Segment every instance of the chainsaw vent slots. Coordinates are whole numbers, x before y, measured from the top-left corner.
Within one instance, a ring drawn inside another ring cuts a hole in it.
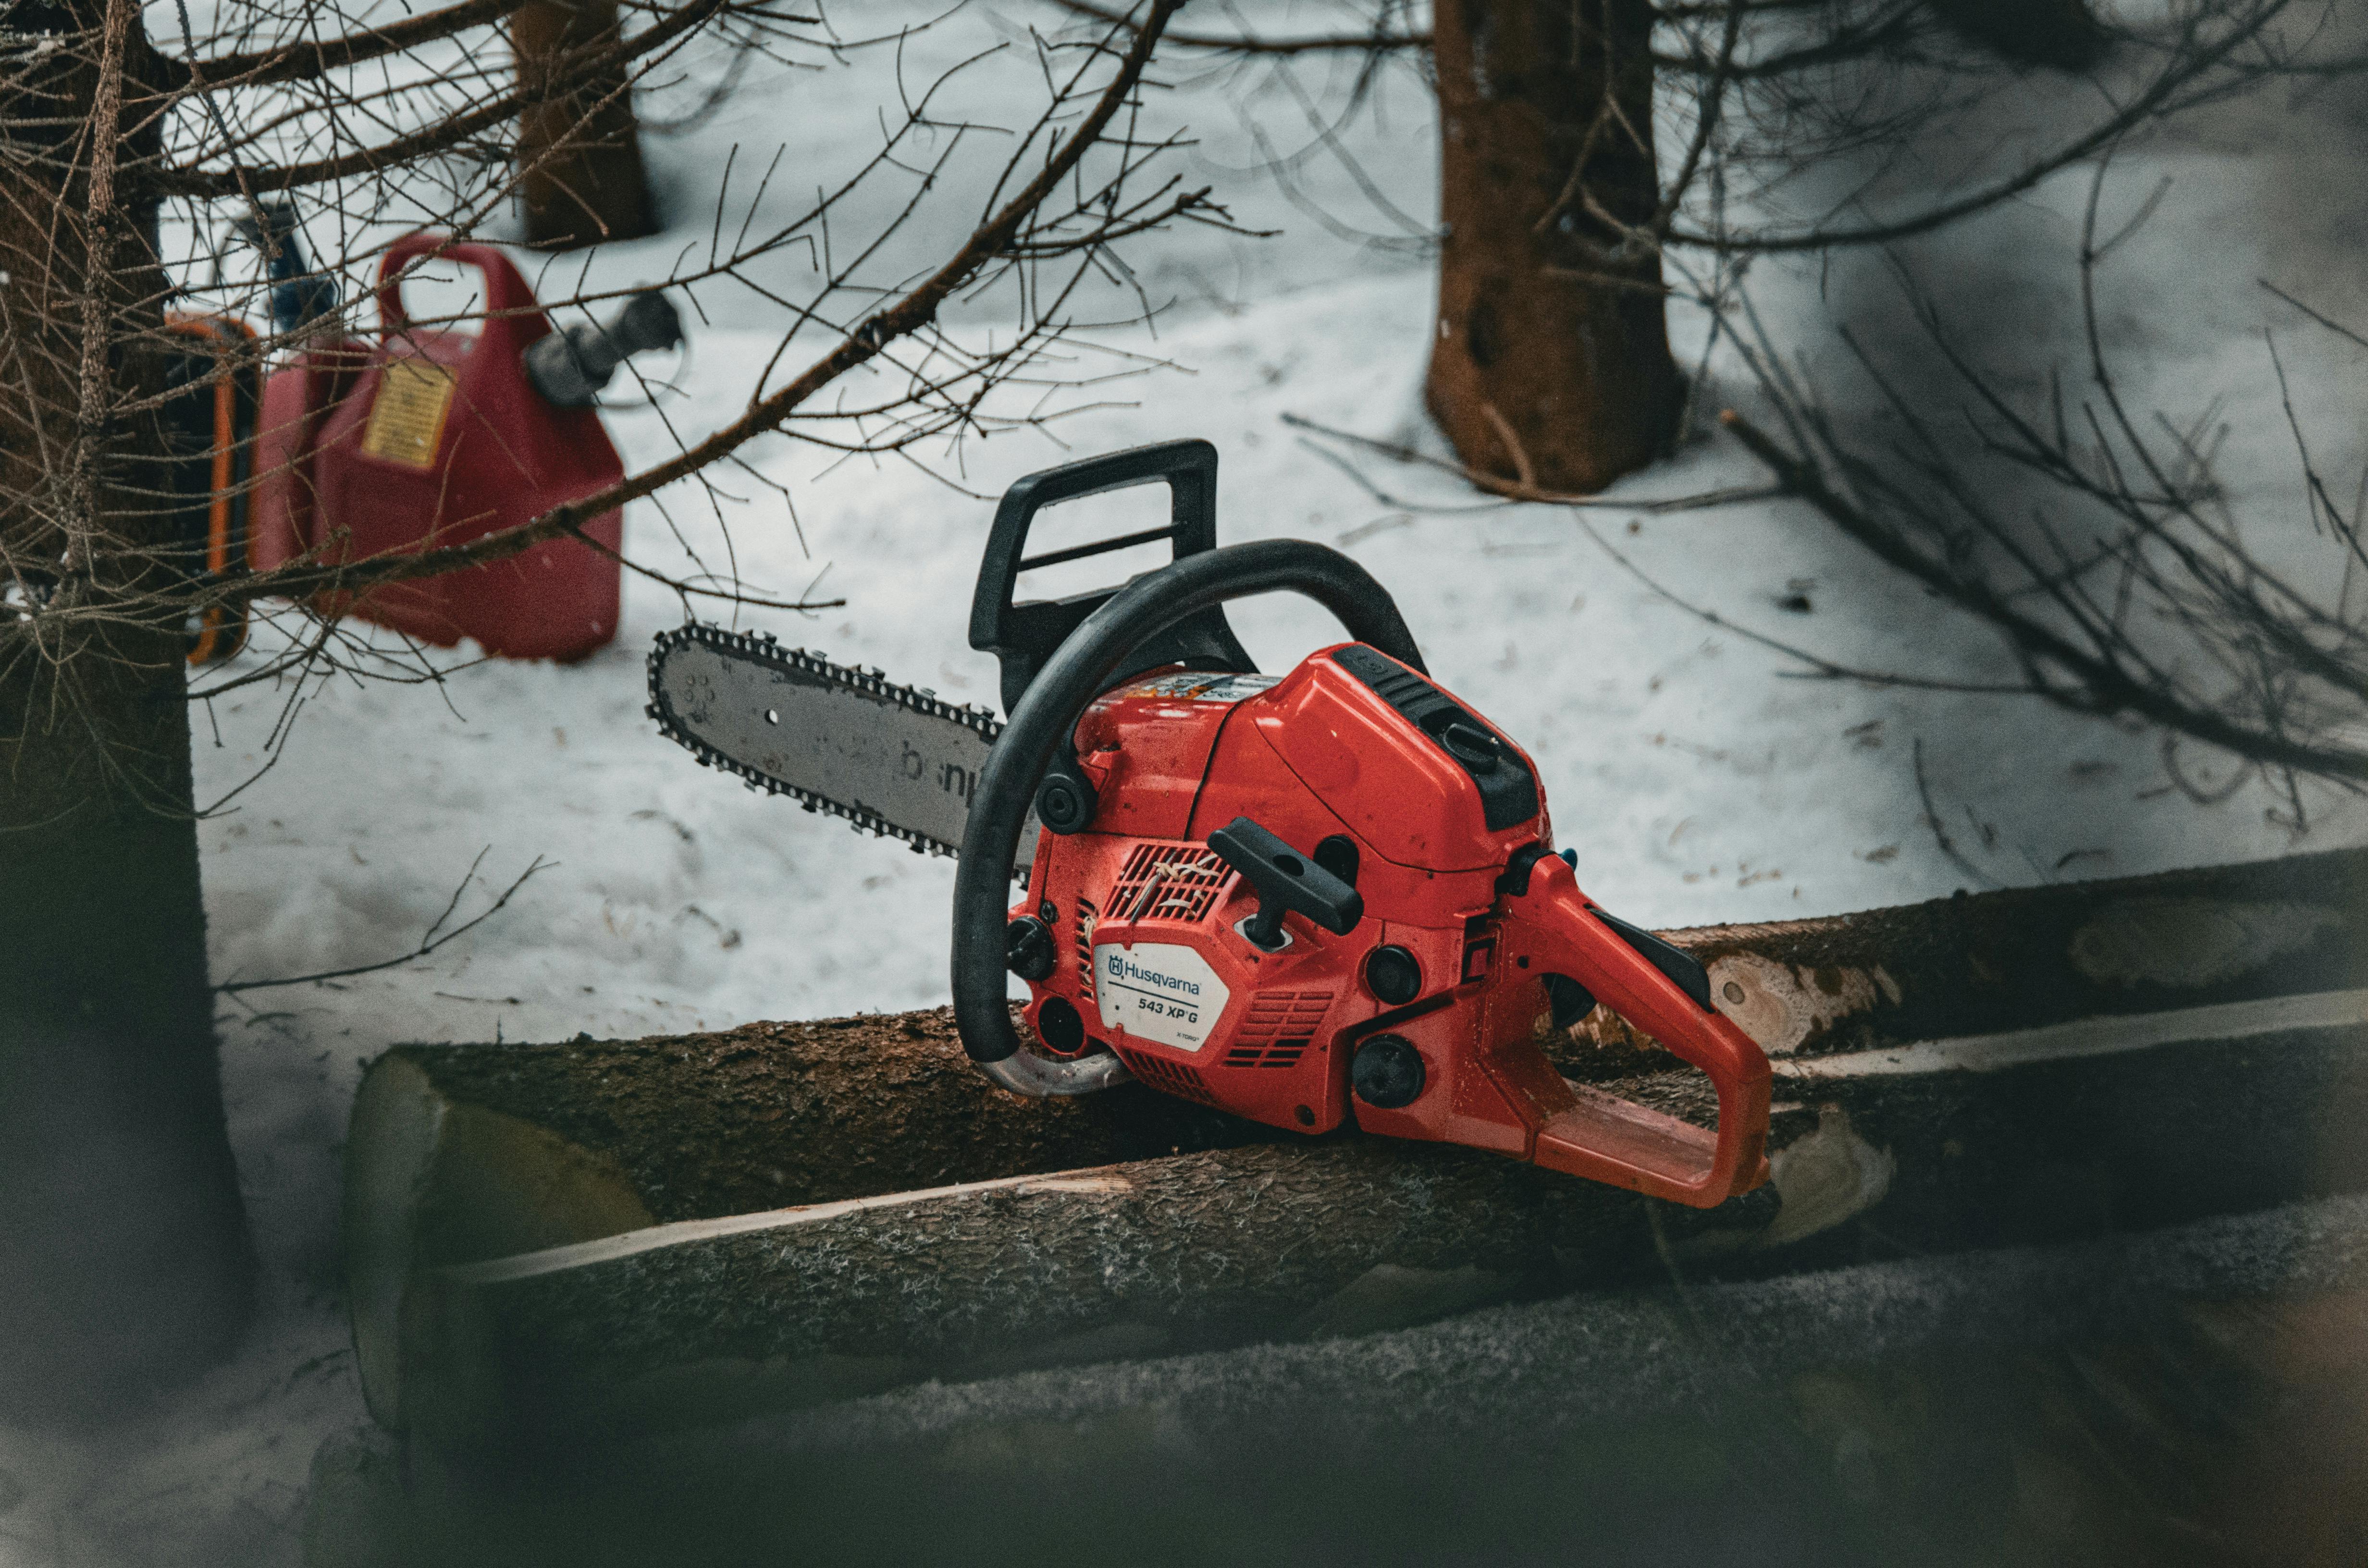
[[[1269,991],[1256,994],[1224,1058],[1224,1066],[1235,1068],[1258,1067],[1288,1068],[1295,1065],[1311,1042],[1335,995],[1327,991]]]
[[[1156,1089],[1212,1107],[1221,1105],[1217,1097],[1209,1091],[1201,1074],[1192,1067],[1169,1062],[1137,1051],[1116,1047],[1119,1055],[1133,1074]]]
[[[1202,845],[1143,843],[1132,851],[1110,896],[1109,906],[1114,917],[1131,920],[1157,919],[1194,923],[1203,918],[1214,903],[1220,889],[1233,871],[1216,856]]]
[[[1096,996],[1093,971],[1092,946],[1097,913],[1094,903],[1081,896],[1078,900],[1075,933],[1077,971],[1081,976],[1080,992],[1083,1000],[1089,1005],[1095,1004]]]

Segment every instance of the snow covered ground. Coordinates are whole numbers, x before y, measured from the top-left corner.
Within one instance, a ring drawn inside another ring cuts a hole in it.
[[[1206,75],[1165,103],[1202,137],[1181,165],[1271,240],[1195,233],[1134,248],[1148,292],[1176,301],[1153,328],[1099,332],[1097,343],[1161,362],[1073,401],[1096,404],[1053,427],[972,444],[957,461],[977,494],[1067,458],[1189,434],[1218,445],[1222,538],[1313,538],[1350,552],[1395,591],[1438,676],[1531,748],[1588,890],[1624,917],[1655,926],[1786,917],[1934,897],[1972,882],[1927,825],[1910,755],[1920,742],[1933,800],[1955,846],[1995,884],[2123,874],[2368,840],[2368,809],[2320,793],[2304,840],[2269,820],[2258,788],[2205,809],[2164,788],[2156,735],[2009,701],[1789,679],[1782,657],[1703,623],[1641,583],[1611,553],[1725,617],[1850,662],[1995,669],[1992,645],[1884,574],[1804,506],[1759,504],[1679,514],[1484,506],[1438,473],[1349,454],[1382,500],[1315,453],[1284,416],[1437,449],[1418,410],[1433,288],[1419,253],[1344,239],[1304,209],[1372,230],[1389,222],[1338,162],[1309,161],[1298,206],[1260,173],[1254,130],[1290,148],[1308,140],[1296,108],[1262,79]],[[951,864],[861,836],[699,768],[642,716],[644,651],[681,604],[636,580],[616,643],[578,665],[471,664],[442,689],[331,682],[310,695],[278,765],[200,829],[215,974],[227,982],[371,963],[416,944],[483,851],[462,918],[539,858],[547,863],[492,920],[427,960],[338,983],[248,993],[220,1015],[231,1121],[264,1266],[262,1312],[237,1358],[119,1430],[74,1437],[0,1429],[0,1564],[293,1562],[308,1460],[321,1435],[360,1419],[335,1280],[337,1157],[359,1064],[395,1041],[625,1036],[941,1003]],[[2252,283],[2267,276],[2342,319],[2368,323],[2351,192],[2368,111],[2333,95],[2283,107],[2240,105],[2119,160],[2106,201],[2125,214],[2166,175],[2171,195],[2105,279],[2106,326],[2141,403],[2189,420],[2219,398],[2231,488],[2254,516],[2298,518],[2300,490],[2260,335],[2273,328],[2323,467],[2358,472],[2360,352],[2309,326]],[[798,527],[759,489],[728,511],[742,572],[766,589],[846,598],[820,615],[744,612],[740,623],[963,700],[992,701],[994,662],[965,646],[968,597],[990,507],[901,462],[841,461],[776,440],[755,461],[795,495]],[[1980,350],[2025,387],[2077,352],[2069,298],[2084,180],[2075,174],[1909,256]],[[808,188],[862,153],[887,55],[748,86],[697,134],[654,142],[653,163],[676,221],[700,228],[733,144],[745,170],[787,141]],[[683,391],[609,421],[631,467],[734,416],[775,339],[773,310],[751,293],[701,297]],[[1779,343],[1832,369],[1843,324],[1918,362],[1882,258],[1759,268],[1752,294]],[[1417,218],[1434,210],[1429,105],[1401,76],[1346,138],[1383,197]],[[237,787],[262,763],[279,699],[256,690],[194,714],[200,800]],[[1644,500],[1760,480],[1747,453],[1700,433],[1671,460],[1621,485],[1613,499]],[[1235,618],[1262,665],[1281,669],[1329,630],[1306,606],[1259,602]],[[1043,18],[1014,5],[961,13],[907,52],[908,76]],[[680,232],[598,256],[595,278],[621,282],[664,273]],[[629,513],[628,548],[661,570],[685,560],[655,508]],[[1756,398],[1739,367],[1713,355],[1704,407]],[[1845,421],[1877,429],[1871,398],[1834,369],[1833,401]],[[1671,320],[1682,363],[1700,355],[1707,324],[1680,307]],[[1091,503],[1114,528],[1162,494]],[[672,516],[703,550],[718,528],[686,501]],[[2067,89],[2033,79],[2030,113],[2061,113]],[[911,239],[921,255],[955,230],[934,215]],[[981,85],[985,97],[1028,90],[1021,71]]]

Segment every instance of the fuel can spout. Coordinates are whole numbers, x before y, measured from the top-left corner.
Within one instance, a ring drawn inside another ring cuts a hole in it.
[[[1531,1158],[1538,1165],[1695,1207],[1711,1207],[1767,1180],[1766,1147],[1771,1078],[1766,1056],[1749,1038],[1708,1005],[1706,987],[1684,971],[1685,957],[1601,913],[1580,891],[1566,862],[1548,855],[1529,867],[1525,886],[1499,893],[1506,953],[1535,972],[1563,975],[1683,1060],[1705,1072],[1716,1092],[1717,1123],[1715,1132],[1582,1085],[1562,1085],[1562,1096],[1528,1096],[1535,1108]]]
[[[678,312],[660,290],[649,290],[634,295],[609,324],[577,323],[538,338],[521,356],[527,378],[535,390],[554,407],[570,410],[593,408],[619,366],[634,354],[677,347],[683,341]]]

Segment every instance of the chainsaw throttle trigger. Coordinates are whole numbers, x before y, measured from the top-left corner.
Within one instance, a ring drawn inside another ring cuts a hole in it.
[[[1357,891],[1248,817],[1236,817],[1230,824],[1209,835],[1210,849],[1248,881],[1259,898],[1259,910],[1241,928],[1245,937],[1261,949],[1271,952],[1285,944],[1281,923],[1285,912],[1297,912],[1335,935],[1347,935],[1363,916],[1363,900]]]
[[[1558,1028],[1569,1028],[1584,1019],[1597,1006],[1596,999],[1582,984],[1565,975],[1549,972],[1542,977],[1549,1006],[1553,1026]]]

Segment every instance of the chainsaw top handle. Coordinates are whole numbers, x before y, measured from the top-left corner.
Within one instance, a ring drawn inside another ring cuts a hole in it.
[[[1046,770],[1067,755],[1084,710],[1127,671],[1131,659],[1169,631],[1233,600],[1277,591],[1297,592],[1329,609],[1352,637],[1421,672],[1426,668],[1406,622],[1385,589],[1360,565],[1337,551],[1306,540],[1279,540],[1206,549],[1139,577],[1091,609],[1044,663],[1016,703],[981,775],[958,862],[953,907],[951,980],[956,1023],[967,1053],[996,1082],[1019,1093],[1039,1096],[1089,1093],[1125,1080],[1125,1071],[1113,1054],[1098,1054],[1063,1062],[1022,1051],[1007,1006],[1006,928],[1011,869],[1022,825]]]
[[[1047,662],[1079,626],[1119,590],[1108,587],[1052,601],[1013,602],[1014,590],[1022,573],[1167,540],[1173,562],[1214,550],[1217,451],[1206,439],[1186,438],[1122,450],[1035,472],[1010,485],[998,505],[974,591],[970,627],[970,645],[999,658],[1004,710],[1015,714],[1020,698]],[[1024,554],[1038,513],[1056,504],[1159,481],[1171,490],[1170,519],[1167,526],[1030,555]],[[1185,618],[1138,646],[1133,668],[1118,671],[1118,679],[1137,670],[1166,665],[1244,673],[1256,668],[1218,607],[1212,606]]]

